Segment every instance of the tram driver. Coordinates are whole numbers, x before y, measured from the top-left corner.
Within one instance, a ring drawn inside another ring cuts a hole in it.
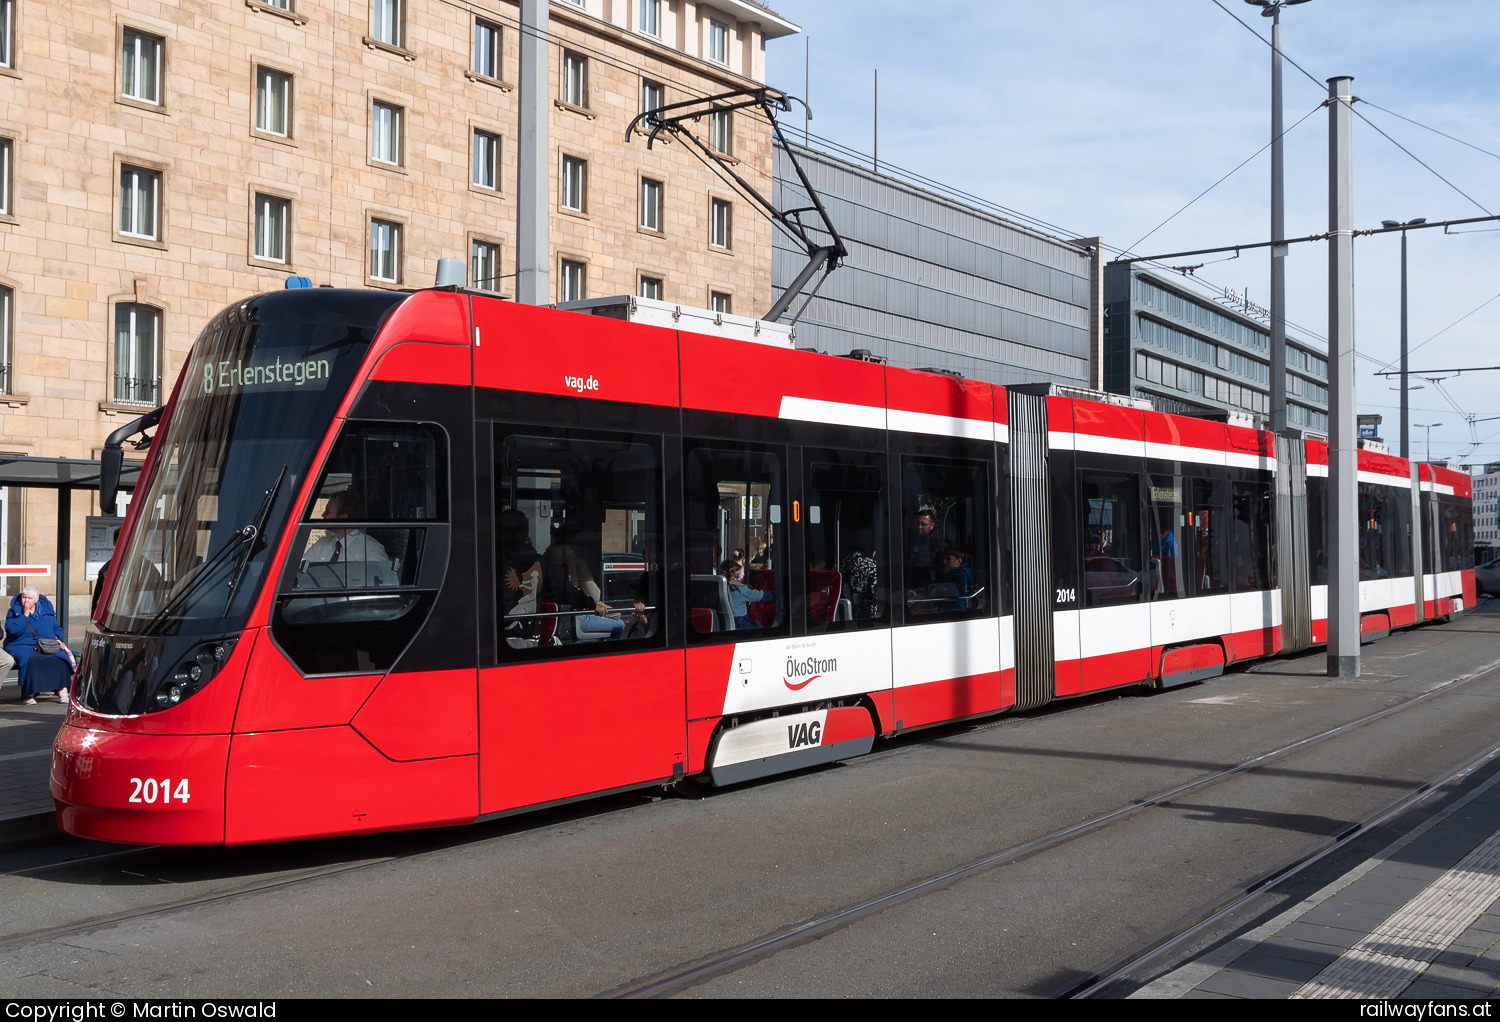
[[[346,529],[329,527],[324,536],[309,546],[303,557],[300,570],[313,576],[320,572],[309,570],[309,566],[326,565],[348,565],[334,572],[348,576],[335,584],[356,585],[395,584],[396,578],[390,571],[394,562],[381,543],[360,529]],[[326,521],[357,520],[365,516],[364,501],[354,490],[343,490],[334,494],[324,507],[321,517]]]

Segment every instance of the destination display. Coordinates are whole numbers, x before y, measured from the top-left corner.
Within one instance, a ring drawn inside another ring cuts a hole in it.
[[[208,395],[223,391],[262,390],[287,390],[314,384],[314,389],[324,389],[331,374],[331,359],[285,360],[278,355],[273,362],[246,364],[243,359],[225,360],[204,364],[202,371],[202,393]]]

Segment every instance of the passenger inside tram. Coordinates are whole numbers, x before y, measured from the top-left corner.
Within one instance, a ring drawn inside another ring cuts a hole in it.
[[[500,599],[501,615],[506,620],[505,629],[506,638],[512,646],[532,644],[542,638],[543,620],[533,616],[540,609],[538,599],[541,582],[541,556],[535,549],[530,539],[530,520],[519,509],[509,508],[500,513],[499,522],[501,561],[499,574],[501,581]],[[553,622],[548,622],[547,637],[551,635]]]
[[[544,593],[552,603],[581,612],[572,618],[572,636],[580,640],[601,638],[618,639],[624,634],[625,621],[602,600],[602,593],[583,550],[584,530],[582,525],[570,520],[566,520],[553,529],[552,542],[543,555]]]
[[[728,581],[730,609],[737,629],[754,629],[762,627],[760,623],[753,621],[749,615],[750,604],[774,602],[774,592],[751,588],[743,582],[744,566],[731,559],[727,559],[720,564],[720,573],[724,575]]]
[[[844,589],[850,602],[851,617],[856,620],[863,620],[879,617],[879,608],[876,595],[878,572],[875,543],[871,529],[861,529],[855,533],[852,542],[853,549],[842,565]]]

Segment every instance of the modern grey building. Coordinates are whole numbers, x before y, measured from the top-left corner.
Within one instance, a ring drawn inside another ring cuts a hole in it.
[[[1496,512],[1500,504],[1500,463],[1489,463],[1483,466],[1483,471],[1473,476],[1473,493],[1474,537],[1477,557],[1482,561],[1491,558],[1500,548],[1500,515]]]
[[[1195,415],[1223,411],[1245,412],[1270,422],[1269,328],[1265,311],[1231,290],[1210,293],[1206,285],[1154,274],[1133,264],[1115,263],[1104,268],[1104,390],[1148,399],[1160,411]],[[1305,342],[1287,337],[1287,426],[1326,436],[1328,432],[1328,370],[1326,356]]]
[[[818,150],[795,145],[796,155],[850,251],[847,260],[824,281],[796,324],[796,347],[840,354],[863,348],[897,366],[955,371],[968,378],[1003,384],[1046,382],[1099,389],[1102,345],[1101,262],[1097,245],[1050,236],[927,188],[866,169]],[[804,252],[779,231],[773,231],[773,290],[778,299],[807,261]],[[811,205],[785,153],[777,148],[773,169],[774,203],[782,211]],[[788,319],[802,309],[805,293],[792,304]]]

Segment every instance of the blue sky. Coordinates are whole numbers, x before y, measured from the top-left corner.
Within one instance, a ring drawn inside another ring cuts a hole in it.
[[[872,145],[873,70],[879,69],[879,158],[1083,236],[1101,235],[1109,246],[1130,246],[1269,140],[1269,48],[1211,0],[997,2],[858,0],[781,0],[771,5],[805,32],[767,44],[768,83],[798,96],[811,95],[812,132],[868,154]],[[1327,77],[1351,74],[1355,96],[1500,155],[1500,2],[1492,0],[1313,0],[1283,13],[1284,53],[1317,80],[1284,63],[1285,124],[1313,113],[1286,136],[1287,235],[1304,236],[1327,230]],[[1500,156],[1486,155],[1368,106],[1356,108],[1451,183],[1451,187],[1358,119],[1353,140],[1356,228],[1376,227],[1382,219],[1454,219],[1500,212]],[[1500,227],[1445,236],[1440,228],[1409,235],[1410,333],[1412,348],[1445,331],[1411,356],[1412,369],[1500,364],[1500,297],[1450,329],[1450,324],[1500,292]],[[1267,239],[1269,230],[1269,149],[1136,247],[1145,255]],[[1412,422],[1431,423],[1432,455],[1500,462],[1500,418],[1470,428],[1463,415],[1500,416],[1500,372],[1466,374],[1412,394]],[[1399,239],[1391,234],[1355,242],[1357,350],[1385,362],[1399,353]],[[1288,263],[1288,318],[1301,336],[1327,334],[1327,244],[1294,245]],[[1198,276],[1268,302],[1268,257],[1263,251],[1203,266]],[[1395,446],[1398,394],[1360,359],[1359,410],[1387,415],[1384,434]],[[1221,0],[1223,6],[1268,40],[1271,22],[1242,0]],[[1412,430],[1413,453],[1424,454],[1426,430]]]

